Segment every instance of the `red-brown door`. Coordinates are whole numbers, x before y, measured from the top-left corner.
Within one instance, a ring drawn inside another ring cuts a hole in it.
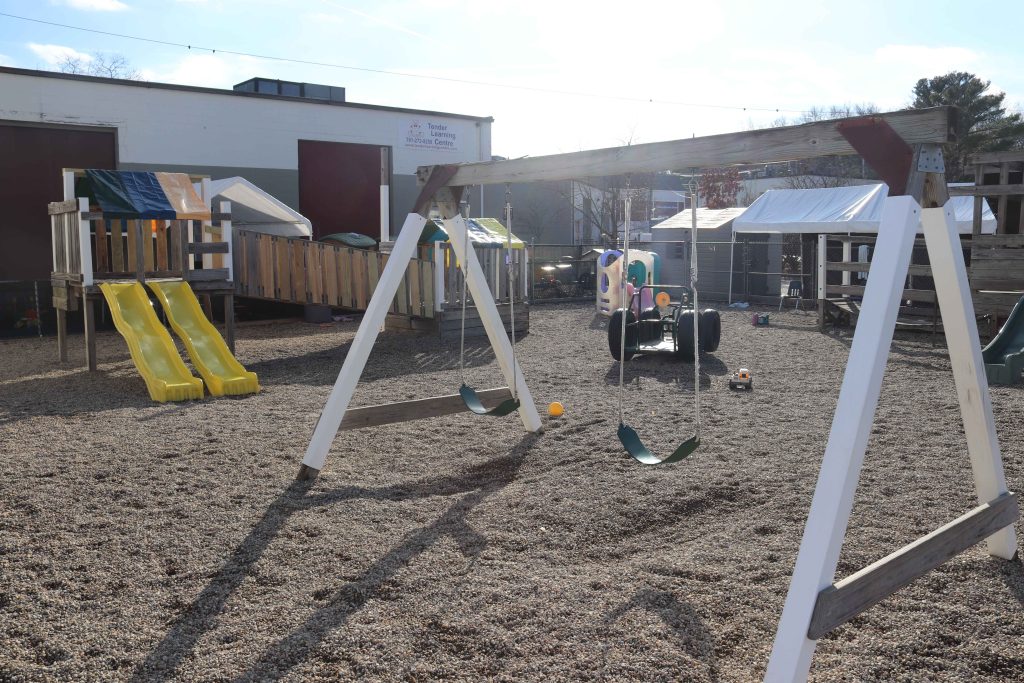
[[[47,211],[47,203],[63,200],[63,182],[61,172],[62,168],[87,168],[114,169],[116,165],[116,139],[113,131],[86,131],[63,127],[38,127],[0,124],[0,238],[3,248],[0,252],[0,280],[48,280],[52,269],[51,227]]]
[[[355,232],[381,240],[380,196],[382,155],[380,146],[349,143],[298,140],[299,186],[299,211],[312,221],[314,239],[337,232]]]

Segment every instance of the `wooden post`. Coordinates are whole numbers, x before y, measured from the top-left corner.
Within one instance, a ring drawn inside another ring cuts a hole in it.
[[[389,186],[390,180],[389,147],[380,147],[381,158],[380,171],[381,171],[379,200],[380,224],[380,240],[384,242],[391,242],[390,227],[390,190]]]
[[[997,205],[997,234],[1006,234],[1008,206],[1008,194],[1000,194]],[[999,165],[999,185],[1004,186],[1009,184],[1009,163],[1004,161]]]
[[[976,195],[973,200],[972,235],[976,236],[981,234],[982,223],[983,205],[984,198],[980,195]],[[984,166],[981,164],[976,164],[974,170],[975,185],[979,186],[984,184]]]
[[[228,250],[225,260],[226,261],[228,274],[227,279],[228,282],[233,282],[234,266],[232,252],[233,243],[232,224],[231,220],[221,220],[221,237],[222,241],[226,242]],[[220,212],[223,214],[230,214],[231,210],[231,203],[223,200],[220,204]]]
[[[89,211],[88,198],[78,198],[78,221],[79,239],[80,261],[83,287],[91,286],[93,283],[93,263],[90,236],[91,221],[82,217]]]
[[[434,273],[435,280],[434,293],[434,310],[438,312],[442,311],[445,300],[445,289],[444,285],[445,279],[445,243],[436,241],[433,245]]]
[[[87,366],[89,371],[97,371],[96,339],[94,301],[88,296],[83,286],[82,296],[83,304],[84,330],[87,359]]]
[[[852,242],[848,240],[845,240],[842,245],[842,259],[844,263],[848,263],[852,262]],[[842,273],[842,284],[847,286],[851,284],[851,272],[845,269]]]
[[[235,354],[235,330],[234,297],[233,293],[228,293],[224,295],[224,305],[225,327],[226,342],[232,354]]]
[[[144,221],[140,219],[129,221],[131,229],[135,235],[136,278],[140,283],[144,283],[146,278],[146,262],[145,258],[146,248],[151,240],[147,240],[147,236],[144,229]]]
[[[808,637],[808,630],[819,592],[832,583],[874,417],[898,312],[900,300],[920,217],[920,207],[911,196],[896,196],[885,199],[874,257],[826,448],[792,579],[764,680],[778,682],[802,681],[807,677],[816,642]]]
[[[68,359],[67,344],[67,312],[65,308],[56,307],[57,337],[59,361],[64,364]]]
[[[827,235],[823,234],[818,235],[816,272],[817,276],[818,321],[820,330],[824,330],[825,326],[825,312],[827,293]]]

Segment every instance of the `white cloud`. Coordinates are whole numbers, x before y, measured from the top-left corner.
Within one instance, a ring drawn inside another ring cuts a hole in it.
[[[142,78],[148,81],[217,88],[230,88],[235,84],[252,77],[258,70],[255,65],[263,62],[252,58],[233,56],[224,56],[212,54],[189,54],[175,63],[157,68],[140,70]]]
[[[918,72],[934,74],[942,74],[955,70],[968,70],[983,60],[980,54],[970,49],[956,46],[936,47],[916,45],[886,45],[875,50],[874,57],[876,62],[886,65],[900,67]]]
[[[46,63],[52,66],[56,66],[66,58],[80,59],[84,62],[92,61],[93,57],[85,53],[78,51],[71,47],[53,44],[47,44],[29,43],[28,48]]]
[[[129,9],[129,6],[119,0],[64,0],[65,4],[74,9],[89,11],[120,11]]]
[[[11,57],[0,53],[0,66],[6,66],[11,67],[15,66],[14,61]]]

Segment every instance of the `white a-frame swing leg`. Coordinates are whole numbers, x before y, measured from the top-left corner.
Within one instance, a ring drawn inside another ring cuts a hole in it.
[[[339,374],[321,414],[303,460],[303,474],[309,468],[319,472],[323,467],[332,443],[336,435],[377,337],[386,320],[387,315],[410,261],[414,256],[426,219],[419,214],[411,213],[407,217],[377,284]]]
[[[922,223],[947,345],[957,391],[978,500],[980,504],[992,501],[1008,490],[1006,484],[972,300],[959,236],[952,210],[948,207],[923,209]],[[1018,550],[1015,534],[1011,524],[988,537],[987,545],[990,555],[1010,560]]]
[[[449,236],[449,241],[460,263],[465,263],[466,283],[508,386],[516,388],[516,396],[520,402],[519,414],[526,430],[530,432],[538,432],[541,427],[541,421],[520,367],[514,357],[511,343],[506,333],[493,297],[473,248],[465,249],[467,225],[461,215],[444,221],[445,230]],[[508,291],[513,292],[513,286],[510,282]]]
[[[426,221],[423,216],[412,212],[407,217],[375,289],[337,379],[322,412],[304,456],[301,477],[308,477],[322,470],[332,443],[342,422],[371,350],[382,327],[410,261],[414,257],[418,241]],[[521,403],[519,411],[526,429],[534,433],[541,428],[540,418],[518,366],[512,374],[512,348],[503,331],[498,313],[475,255],[471,251],[465,256],[469,274],[467,283],[478,305],[478,309],[501,367],[511,387],[514,377],[518,377],[518,393]],[[449,232],[452,245],[461,260],[465,257],[460,253],[463,233],[456,239],[453,233]]]
[[[910,196],[887,197],[863,301],[823,461],[790,586],[764,680],[787,683],[806,680],[816,643],[808,634],[820,592],[832,585],[874,416],[917,228],[923,223],[963,417],[979,501],[987,503],[1007,492],[981,357],[967,278],[955,222],[941,209],[922,210]],[[989,536],[989,552],[1000,557],[1011,558],[1017,548],[1011,525]]]

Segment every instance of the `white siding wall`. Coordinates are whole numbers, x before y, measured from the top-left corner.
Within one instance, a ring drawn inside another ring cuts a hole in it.
[[[324,105],[293,101],[23,75],[0,72],[0,119],[41,123],[117,127],[120,163],[155,163],[184,165],[298,169],[297,139],[305,139],[393,146],[394,174],[414,174],[416,166],[490,159],[490,123],[435,115]],[[457,150],[410,148],[405,141],[412,122],[445,124],[456,137]]]

